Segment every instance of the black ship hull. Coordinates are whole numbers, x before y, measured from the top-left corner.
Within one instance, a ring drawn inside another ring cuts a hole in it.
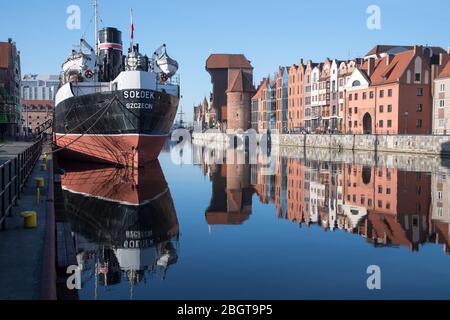
[[[129,90],[96,93],[72,97],[63,101],[55,107],[54,142],[61,149],[61,156],[67,155],[97,162],[103,162],[132,167],[138,167],[156,159],[161,151],[166,141],[177,112],[179,101],[179,97],[163,92],[148,90]]]

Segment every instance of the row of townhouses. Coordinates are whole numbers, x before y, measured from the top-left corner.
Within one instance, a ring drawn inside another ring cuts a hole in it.
[[[438,47],[377,45],[363,57],[345,61],[327,58],[324,62],[316,63],[310,60],[305,62],[302,58],[298,65],[294,64],[288,67],[280,67],[274,79],[264,78],[260,83],[252,100],[251,107],[251,127],[260,132],[275,129],[279,132],[290,133],[306,132],[311,133],[390,134],[450,134],[450,52]]]
[[[280,67],[275,76],[262,79],[256,89],[251,83],[253,68],[244,55],[213,54],[207,59],[206,69],[211,75],[213,90],[209,101],[205,98],[202,104],[194,108],[194,122],[203,129],[214,128],[225,130],[247,129],[252,128],[261,133],[274,130],[285,133],[303,133],[396,134],[450,134],[450,46],[447,51],[440,47],[418,46],[377,45],[363,57],[349,60],[327,59],[320,63],[301,59],[299,63],[284,67]]]

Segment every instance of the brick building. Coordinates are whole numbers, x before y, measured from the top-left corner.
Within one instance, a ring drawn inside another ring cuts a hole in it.
[[[0,135],[1,139],[8,138],[14,138],[22,134],[22,129],[20,97],[21,70],[20,57],[20,53],[17,49],[16,45],[10,38],[7,42],[0,42]]]
[[[38,127],[53,119],[54,109],[54,99],[59,86],[59,75],[48,75],[26,74],[22,80],[21,86],[22,108],[22,118],[24,123],[25,129],[28,133],[34,132]],[[51,133],[51,127],[46,132]]]
[[[345,87],[346,95],[348,120],[347,133],[368,134],[374,133],[383,134],[429,134],[432,130],[432,103],[431,90],[433,81],[432,76],[433,65],[439,66],[441,54],[447,54],[442,49],[414,46],[413,48],[394,55],[388,54],[379,59],[368,58],[361,67],[355,69]]]
[[[213,87],[212,99],[212,104],[211,108],[215,110],[216,119],[212,126],[217,127],[223,130],[230,129],[248,129],[250,125],[249,121],[244,128],[236,128],[228,126],[228,114],[233,115],[237,114],[237,105],[240,109],[242,104],[242,114],[245,114],[245,119],[250,119],[250,106],[251,98],[255,91],[252,85],[251,87],[247,84],[253,84],[253,68],[245,56],[241,54],[211,54],[206,62],[206,69],[211,76],[211,80]],[[238,92],[229,90],[236,86],[240,86],[247,91]],[[230,95],[233,100],[232,109],[228,113],[228,99]],[[233,121],[233,125],[242,124],[243,118],[238,121]],[[237,94],[243,94],[242,101]]]
[[[303,59],[301,59],[298,65],[293,65],[289,68],[288,91],[288,117],[287,126],[288,132],[300,132],[304,127],[304,111],[305,97],[304,93],[305,89],[304,81],[305,69],[306,67],[303,62]]]
[[[288,89],[289,67],[279,67],[279,69],[276,78],[276,126],[277,132],[282,133],[286,133],[288,129],[287,127],[288,117]]]
[[[434,82],[433,93],[433,133],[438,134],[450,134],[450,61],[447,63]],[[448,52],[450,56],[450,46]]]

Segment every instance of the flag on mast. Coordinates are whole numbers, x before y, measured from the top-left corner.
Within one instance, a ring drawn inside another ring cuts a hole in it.
[[[131,42],[131,46],[133,49],[134,41],[134,28],[133,15],[133,11],[131,8],[130,14],[131,24],[130,28]]]

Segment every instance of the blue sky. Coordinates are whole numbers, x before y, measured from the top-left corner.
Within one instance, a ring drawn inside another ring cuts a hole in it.
[[[204,68],[206,58],[211,53],[244,53],[255,67],[255,83],[262,77],[275,72],[278,66],[297,63],[300,57],[321,61],[327,57],[344,59],[364,54],[376,44],[426,44],[447,47],[450,43],[450,23],[448,17],[450,10],[450,0],[431,0],[426,2],[414,0],[369,0],[315,1],[281,0],[272,1],[234,0],[223,1],[189,0],[156,1],[152,0],[99,0],[102,26],[115,26],[123,31],[125,46],[129,44],[129,12],[132,7],[134,11],[135,37],[141,45],[141,50],[150,53],[162,43],[167,43],[169,54],[179,61],[182,81],[183,106],[190,120],[193,104],[198,102],[211,91],[210,79]],[[51,0],[29,1],[21,0],[9,1],[1,0],[0,42],[12,37],[17,43],[22,55],[22,73],[59,73],[61,63],[84,32],[93,43],[93,24],[88,24],[93,16],[91,0]],[[67,8],[71,4],[80,5],[82,16],[81,30],[70,30],[66,28]],[[367,17],[366,8],[373,3],[381,8],[381,30],[369,30],[366,26]]]

